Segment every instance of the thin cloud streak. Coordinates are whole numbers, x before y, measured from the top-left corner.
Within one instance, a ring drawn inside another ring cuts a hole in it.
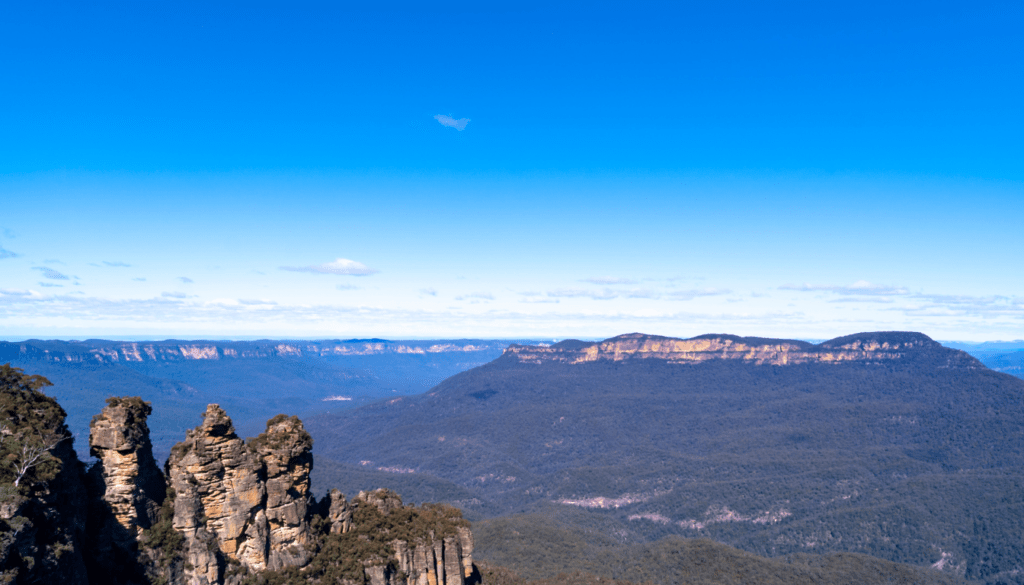
[[[359,262],[342,258],[337,258],[336,260],[323,264],[299,267],[285,266],[278,267],[280,270],[296,272],[303,272],[323,274],[345,275],[356,276],[366,276],[378,273],[379,271],[371,268]]]
[[[864,280],[860,280],[850,285],[811,285],[806,283],[801,285],[786,284],[779,287],[780,290],[788,290],[806,292],[829,292],[846,295],[880,295],[884,296],[903,295],[909,294],[908,290],[902,287],[898,287],[873,284]]]
[[[33,267],[33,269],[41,271],[44,278],[55,280],[71,280],[68,276],[50,268],[44,267]]]
[[[585,282],[593,284],[604,285],[627,284],[638,284],[637,280],[627,278],[611,277],[597,277],[582,279],[581,282]]]
[[[665,296],[678,300],[691,300],[700,297],[720,296],[730,294],[732,291],[728,289],[706,288],[702,289],[697,289],[674,291],[665,294]]]
[[[618,293],[609,289],[605,289],[601,291],[596,291],[580,289],[557,289],[547,293],[547,297],[558,298],[588,298],[594,300],[609,300],[619,297]]]

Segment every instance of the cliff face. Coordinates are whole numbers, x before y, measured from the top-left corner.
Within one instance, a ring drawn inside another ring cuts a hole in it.
[[[839,338],[816,345],[800,341],[737,337],[728,335],[706,335],[684,340],[636,333],[623,335],[597,343],[563,342],[549,347],[512,345],[505,352],[504,356],[525,363],[538,363],[550,362],[578,364],[602,360],[619,361],[634,359],[658,359],[676,363],[697,363],[712,360],[741,360],[757,364],[782,365],[813,363],[834,363],[857,362],[879,363],[924,354],[943,354],[949,362],[949,367],[979,367],[980,363],[963,352],[948,350],[926,336],[918,333],[880,332]]]
[[[226,564],[237,564],[253,572],[305,564],[311,556],[308,546],[312,538],[308,519],[312,440],[297,418],[277,417],[269,422],[267,431],[247,445],[235,433],[231,421],[218,405],[210,405],[200,426],[188,432],[185,441],[175,446],[167,465],[169,481],[175,492],[173,527],[184,535],[188,562],[192,568],[185,571],[191,584],[221,583]]]
[[[152,411],[150,405],[137,398],[122,399],[111,398],[103,411],[92,419],[90,438],[90,454],[100,460],[90,471],[94,481],[102,491],[101,498],[109,507],[113,519],[123,530],[123,535],[133,542],[156,522],[159,509],[165,495],[165,481],[153,457],[146,419]],[[103,532],[110,532],[114,527],[107,527]]]
[[[439,343],[393,342],[385,340],[368,340],[326,341],[291,343],[241,342],[180,342],[170,341],[146,343],[88,342],[62,342],[29,340],[21,343],[0,342],[0,359],[32,359],[53,362],[93,363],[144,362],[170,362],[196,360],[247,359],[261,359],[281,357],[319,357],[397,354],[425,355],[447,353],[477,353],[501,347],[497,342],[457,343]]]

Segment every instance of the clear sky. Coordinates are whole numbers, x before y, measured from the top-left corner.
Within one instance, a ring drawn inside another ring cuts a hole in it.
[[[252,337],[603,337],[634,331],[686,337],[707,332],[822,339],[865,330],[915,330],[947,340],[1024,339],[1024,12],[1018,3],[765,2],[573,3],[525,2],[407,3],[46,2],[7,3],[0,18],[0,337]]]

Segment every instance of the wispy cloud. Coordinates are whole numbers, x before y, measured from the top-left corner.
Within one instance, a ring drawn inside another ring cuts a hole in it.
[[[131,265],[123,262],[117,261],[112,262],[108,261],[102,261],[103,264],[109,267],[130,267]]]
[[[679,300],[692,300],[699,297],[719,296],[729,294],[733,291],[728,289],[708,288],[704,288],[702,289],[679,290],[666,293],[665,296],[672,299]]]
[[[484,292],[476,292],[456,297],[455,300],[488,300],[486,301],[494,300],[494,296],[490,293]]]
[[[343,258],[339,258],[334,261],[323,264],[299,267],[285,266],[279,268],[286,271],[341,275],[362,276],[371,275],[380,272],[359,262]]]
[[[5,249],[2,247],[0,247],[0,259],[15,258],[21,256],[21,255]]]
[[[193,283],[194,281],[190,278],[182,276],[177,278],[180,282],[187,284]]]
[[[238,299],[238,303],[242,305],[251,306],[264,305],[275,306],[278,304],[275,302],[270,300],[250,299]]]
[[[637,284],[638,281],[626,278],[614,277],[604,276],[606,277],[597,277],[582,279],[582,282],[584,282],[601,285],[631,284]]]
[[[424,288],[419,290],[420,293],[424,295],[433,296],[437,296],[437,292],[435,289],[431,288]]]
[[[44,278],[55,280],[70,280],[68,276],[50,268],[44,267],[33,267],[33,269],[41,271]]]
[[[909,316],[928,317],[971,317],[980,318],[1009,317],[1024,318],[1024,298],[996,295],[984,297],[965,295],[916,294],[910,297],[910,306],[894,307],[888,310],[900,311]]]
[[[64,285],[57,284],[53,283],[50,283],[40,282],[39,285],[40,286],[48,288],[55,287],[63,287]]]
[[[434,117],[441,125],[454,128],[459,131],[464,130],[466,126],[471,120],[467,118],[456,119],[448,115],[439,114],[434,116]]]
[[[183,299],[187,298],[186,293],[180,292],[164,292],[160,295],[166,298]]]
[[[861,303],[884,304],[893,304],[894,298],[883,296],[864,297],[846,296],[839,298],[834,298],[826,302],[829,303],[843,303],[848,304]]]
[[[622,296],[628,298],[633,298],[656,299],[661,298],[662,294],[652,289],[633,289],[622,292]]]
[[[554,298],[588,298],[594,300],[608,300],[613,299],[619,296],[618,292],[608,289],[598,291],[583,289],[558,289],[547,292],[547,296]]]
[[[864,280],[860,280],[850,285],[812,285],[807,283],[800,285],[787,284],[779,287],[780,290],[788,290],[808,292],[830,292],[838,294],[851,295],[880,295],[884,296],[905,295],[909,293],[907,289],[900,287],[881,285],[874,284]]]
[[[0,296],[13,297],[23,298],[28,297],[34,296],[32,291],[20,289],[6,289],[0,288]]]

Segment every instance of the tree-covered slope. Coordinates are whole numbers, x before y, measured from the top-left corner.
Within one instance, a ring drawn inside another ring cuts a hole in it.
[[[345,474],[387,485],[391,477],[411,499],[418,499],[414,486],[452,485],[453,500],[476,519],[542,509],[547,517],[631,544],[670,536],[707,537],[764,555],[843,551],[869,554],[893,561],[939,566],[988,583],[1024,581],[1024,380],[991,371],[963,352],[942,347],[921,334],[886,333],[851,336],[819,344],[712,336],[669,347],[665,338],[610,340],[603,346],[574,341],[547,348],[512,350],[494,362],[452,377],[423,395],[392,400],[308,421],[318,452],[339,462],[330,479],[346,490]],[[708,339],[725,339],[730,350],[704,355],[690,350]]]

